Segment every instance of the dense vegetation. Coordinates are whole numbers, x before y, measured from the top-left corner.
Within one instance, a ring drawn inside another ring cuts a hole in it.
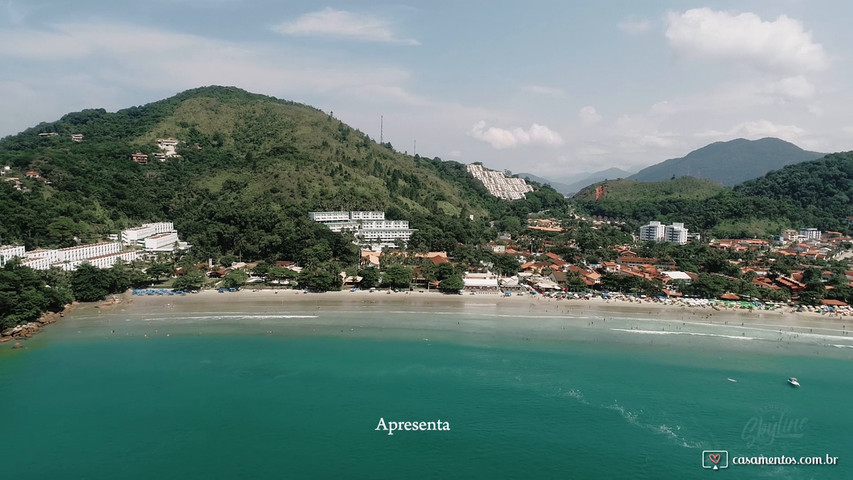
[[[317,109],[225,87],[206,87],[185,92],[169,99],[112,113],[99,109],[68,114],[55,123],[43,124],[0,141],[0,165],[10,165],[31,192],[16,192],[8,181],[0,184],[0,210],[5,214],[0,226],[0,244],[23,244],[30,248],[67,246],[96,239],[144,221],[170,220],[193,247],[194,254],[201,258],[232,254],[241,259],[286,259],[307,263],[334,258],[347,265],[357,261],[356,252],[348,241],[307,219],[310,210],[385,210],[389,219],[410,219],[410,225],[418,231],[412,242],[417,248],[451,250],[458,244],[485,240],[491,233],[489,221],[514,217],[522,224],[528,212],[567,205],[563,197],[549,188],[541,188],[528,199],[510,203],[489,196],[483,186],[467,175],[463,164],[400,154]],[[127,159],[132,152],[156,153],[156,138],[178,137],[180,158],[140,165]],[[24,171],[34,170],[51,183],[22,178]],[[81,143],[71,142],[72,132],[85,135]],[[56,132],[58,136],[38,137],[41,132]]]
[[[732,188],[715,188],[694,179],[682,178],[660,182],[636,182],[629,180],[601,182],[607,193],[598,202],[593,197],[596,185],[580,192],[575,198],[579,208],[591,214],[627,220],[631,228],[652,220],[683,222],[688,229],[719,237],[768,237],[778,235],[782,228],[815,227],[825,231],[852,232],[847,219],[853,213],[853,154],[849,152],[829,155],[821,159],[789,166]]]

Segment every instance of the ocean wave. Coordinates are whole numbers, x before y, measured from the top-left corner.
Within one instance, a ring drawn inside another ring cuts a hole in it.
[[[831,344],[831,346],[838,348],[853,348],[853,345],[832,344]]]
[[[244,319],[252,320],[253,319],[288,319],[311,318],[318,318],[318,315],[299,315],[277,314],[246,314],[238,315],[208,315],[186,316],[158,317],[148,317],[140,319],[127,319],[126,321],[188,321],[221,320]]]
[[[717,334],[695,332],[673,331],[657,331],[651,330],[629,329],[612,328],[609,330],[631,333],[649,335],[678,335],[701,336],[724,338],[742,340],[755,340],[754,337],[741,336]]]

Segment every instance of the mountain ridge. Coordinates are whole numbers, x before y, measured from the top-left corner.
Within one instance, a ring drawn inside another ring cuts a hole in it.
[[[641,181],[659,181],[686,176],[708,179],[729,187],[762,176],[771,171],[780,169],[785,166],[821,158],[827,154],[807,151],[789,142],[771,136],[756,140],[749,140],[740,138],[727,141],[715,142],[695,150],[682,157],[669,159],[641,170],[628,178]]]

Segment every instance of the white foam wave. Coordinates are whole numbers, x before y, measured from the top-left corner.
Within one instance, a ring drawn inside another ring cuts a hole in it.
[[[742,340],[754,340],[754,337],[741,336],[717,334],[693,332],[675,331],[661,331],[651,330],[627,329],[611,328],[610,330],[630,333],[650,335],[678,335],[701,336],[724,338]]]
[[[276,314],[244,314],[240,315],[207,315],[185,316],[161,317],[152,317],[144,318],[141,320],[154,322],[161,321],[173,322],[174,321],[194,321],[221,320],[244,319],[252,320],[253,319],[261,320],[270,319],[289,319],[312,318],[319,318],[315,315],[298,315]],[[137,321],[140,319],[128,319],[125,321]]]

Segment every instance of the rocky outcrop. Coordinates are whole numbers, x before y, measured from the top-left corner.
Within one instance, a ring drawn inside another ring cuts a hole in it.
[[[70,311],[74,304],[66,305],[63,311],[57,313],[51,312],[47,312],[41,316],[38,320],[15,326],[0,332],[0,343],[7,342],[14,338],[29,338],[38,332],[43,326],[54,323],[60,318]],[[21,348],[19,342],[12,348]]]

